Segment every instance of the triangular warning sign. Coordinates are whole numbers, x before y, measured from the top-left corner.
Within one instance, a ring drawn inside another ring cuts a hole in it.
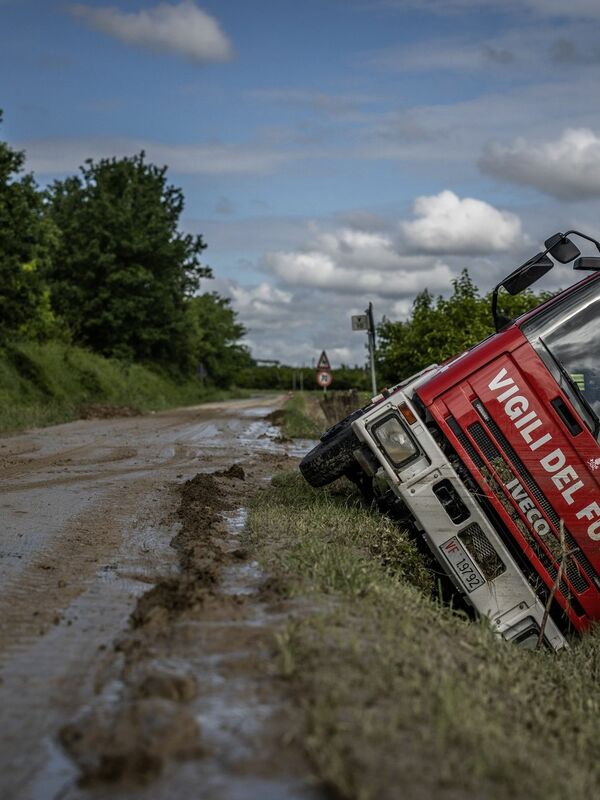
[[[317,370],[330,370],[331,368],[329,360],[325,351],[323,350],[320,356],[317,366]]]

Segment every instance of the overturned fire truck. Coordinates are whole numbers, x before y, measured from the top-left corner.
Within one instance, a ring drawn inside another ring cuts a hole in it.
[[[600,248],[598,241],[575,230],[548,238],[544,249],[505,278],[493,291],[492,312],[497,332],[476,346],[441,365],[433,365],[381,394],[331,428],[301,462],[301,472],[312,486],[324,486],[344,474],[426,542],[444,572],[478,615],[488,617],[497,632],[516,643],[532,647],[539,639],[556,651],[565,646],[570,631],[584,631],[600,614],[600,257],[584,257],[569,236],[578,235]],[[526,289],[555,266],[553,260],[592,273],[532,311],[511,322],[498,312],[498,294],[501,288],[514,295]]]

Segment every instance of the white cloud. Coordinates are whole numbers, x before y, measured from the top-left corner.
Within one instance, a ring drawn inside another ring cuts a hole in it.
[[[265,267],[288,285],[315,288],[328,292],[362,296],[366,294],[390,297],[402,297],[416,293],[426,287],[436,290],[446,288],[449,284],[452,274],[448,266],[438,259],[424,255],[402,252],[399,244],[389,235],[384,233],[346,228],[341,228],[323,232],[316,231],[313,240],[307,248],[295,250],[283,250],[266,253]]]
[[[256,144],[237,145],[217,143],[169,144],[154,141],[127,139],[74,139],[62,138],[25,141],[17,144],[26,150],[28,168],[39,174],[57,174],[73,172],[89,158],[96,160],[103,158],[121,157],[145,151],[149,160],[157,164],[166,164],[172,172],[191,175],[198,174],[210,175],[227,174],[264,174],[272,172],[295,155]]]
[[[496,209],[488,203],[472,198],[462,199],[447,189],[435,196],[417,198],[413,206],[417,219],[399,222],[395,230],[373,230],[345,227],[339,227],[324,231],[313,225],[313,239],[308,245],[294,249],[283,249],[267,252],[264,258],[264,267],[287,286],[315,289],[332,294],[380,297],[390,302],[404,300],[427,288],[433,292],[446,292],[455,273],[444,259],[459,256],[488,255],[516,249],[528,242],[522,232],[520,219],[514,214]]]
[[[315,240],[315,249],[331,258],[332,261],[352,269],[362,269],[366,267],[383,270],[388,270],[401,268],[405,265],[403,257],[398,253],[390,236],[386,233],[354,228],[345,227],[329,232],[317,233]]]
[[[565,201],[573,201],[600,197],[600,136],[590,129],[566,129],[558,139],[544,142],[518,138],[510,145],[492,143],[486,147],[480,160],[480,166],[483,171],[505,181],[533,187],[544,193]]]
[[[298,286],[307,286],[349,294],[373,294],[381,296],[396,297],[416,293],[427,287],[435,291],[447,288],[453,276],[449,267],[440,261],[424,263],[421,269],[415,270],[401,269],[391,272],[374,269],[366,262],[361,268],[349,268],[337,263],[328,255],[314,251],[312,252],[281,252],[271,253],[266,256],[266,262],[273,272],[287,284]]]
[[[114,8],[96,8],[77,3],[69,7],[71,13],[84,19],[94,28],[110,35],[124,42],[163,52],[172,52],[198,62],[223,62],[231,59],[233,55],[233,47],[215,19],[197,6],[192,0],[186,0],[178,4],[161,3],[153,8],[130,13]]]
[[[423,196],[416,199],[414,209],[417,220],[401,222],[401,228],[408,242],[418,250],[428,253],[453,254],[468,254],[472,255],[506,251],[522,243],[523,239],[520,220],[515,214],[497,209],[484,201],[471,198],[459,198],[454,192],[446,190],[435,196]]]
[[[350,316],[364,311],[368,301],[373,301],[376,318],[405,319],[410,313],[416,292],[427,288],[434,294],[449,295],[453,280],[465,266],[483,293],[538,249],[537,243],[528,242],[522,237],[509,252],[493,251],[494,242],[486,241],[486,255],[456,254],[457,243],[445,240],[450,252],[442,254],[425,253],[397,231],[401,225],[397,220],[360,214],[351,228],[347,219],[341,225],[339,217],[309,225],[305,220],[297,221],[298,233],[294,235],[287,222],[271,236],[269,224],[251,248],[254,253],[263,253],[269,239],[277,242],[255,265],[249,261],[243,269],[249,285],[241,285],[234,280],[218,279],[211,283],[217,291],[230,297],[242,323],[249,329],[248,343],[255,358],[274,358],[286,363],[309,365],[325,348],[335,366],[341,362],[365,364],[365,335],[350,331]],[[556,229],[573,226],[588,229],[579,217],[561,218],[558,222],[548,218],[547,209],[539,209],[540,218],[524,217],[539,243]],[[572,272],[556,268],[542,288],[549,289],[567,285],[572,279]],[[246,240],[246,233],[257,226],[230,220],[222,231],[224,242],[235,235],[235,225],[241,225],[240,248]],[[473,241],[463,238],[460,242],[461,250]],[[261,266],[268,274],[259,276]],[[501,213],[483,203],[484,208]],[[465,202],[456,198],[459,205]]]
[[[308,366],[317,359],[320,352],[325,348],[334,366],[340,363],[365,363],[365,337],[351,333],[350,314],[362,312],[363,304],[353,306],[347,299],[339,298],[332,304],[330,294],[313,288],[296,287],[291,291],[284,290],[267,282],[248,286],[232,280],[215,279],[209,287],[230,298],[241,322],[246,326],[248,333],[244,340],[256,359],[278,359],[283,363]],[[381,315],[389,308],[389,304],[380,303],[376,311]]]
[[[253,287],[247,287],[230,281],[228,289],[228,293],[232,300],[233,306],[240,315],[247,327],[251,330],[257,329],[262,330],[267,329],[279,329],[289,316],[292,299],[292,294],[277,288],[265,282]]]

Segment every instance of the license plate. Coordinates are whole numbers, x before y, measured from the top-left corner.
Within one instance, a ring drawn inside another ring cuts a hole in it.
[[[485,580],[468,555],[462,545],[456,537],[453,537],[441,545],[440,549],[451,566],[468,593],[472,592],[484,584]]]

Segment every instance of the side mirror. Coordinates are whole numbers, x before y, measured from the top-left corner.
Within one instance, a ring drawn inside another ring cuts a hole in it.
[[[516,295],[533,284],[549,271],[553,268],[553,261],[545,254],[539,253],[512,275],[503,281],[501,285],[512,295]]]
[[[580,257],[575,260],[573,270],[581,270],[600,271],[600,257]]]
[[[558,233],[545,241],[545,246],[555,260],[563,264],[569,263],[580,255],[580,251],[574,243],[563,234]]]

